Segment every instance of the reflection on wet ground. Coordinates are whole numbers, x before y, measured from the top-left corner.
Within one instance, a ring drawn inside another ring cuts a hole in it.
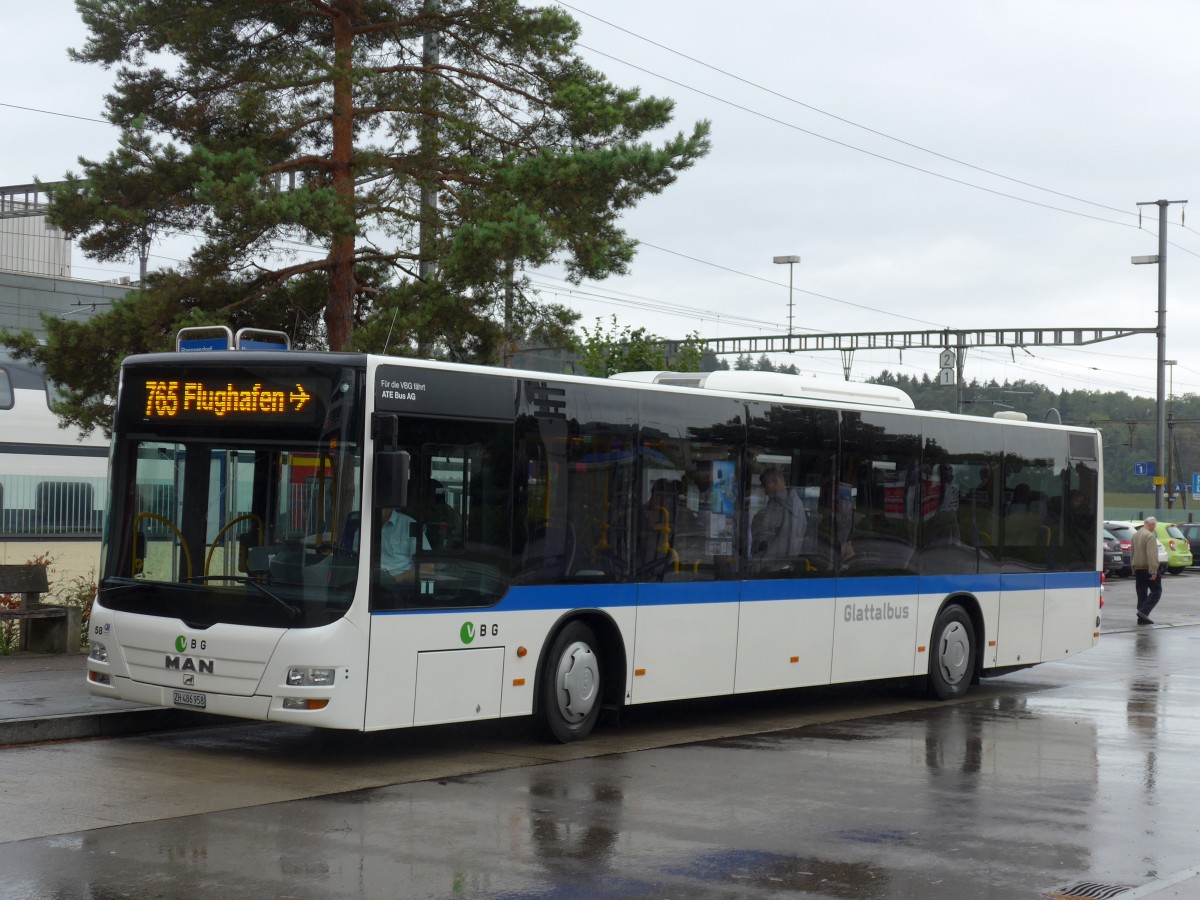
[[[1071,660],[1006,677],[1007,690],[978,700],[723,739],[440,778],[371,790],[0,844],[0,870],[13,896],[496,897],[809,897],[863,900],[1036,897],[1068,882],[1139,885],[1194,865],[1200,791],[1194,749],[1200,742],[1200,628],[1167,628],[1108,636],[1097,649]],[[323,735],[307,741],[306,766],[325,765],[333,782],[352,743]],[[254,747],[244,742],[230,757],[231,766],[252,758]]]

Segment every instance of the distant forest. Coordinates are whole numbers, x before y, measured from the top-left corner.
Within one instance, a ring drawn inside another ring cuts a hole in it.
[[[1064,424],[1078,424],[1099,428],[1103,438],[1106,492],[1151,492],[1151,478],[1133,475],[1134,463],[1155,459],[1155,399],[1126,393],[1077,390],[1057,392],[1033,381],[1002,382],[974,380],[963,386],[964,414],[990,417],[999,410],[1013,410],[1026,414],[1031,421],[1045,421],[1050,409],[1056,409]],[[1186,394],[1172,398],[1167,404],[1168,434],[1169,485],[1184,484],[1190,490],[1193,472],[1200,472],[1200,395]],[[954,411],[956,387],[939,385],[928,374],[918,378],[884,371],[869,382],[897,387],[909,395],[918,409]],[[731,366],[735,369],[796,372],[795,365],[774,367],[765,356],[755,360],[744,354]],[[702,368],[730,368],[727,362]]]

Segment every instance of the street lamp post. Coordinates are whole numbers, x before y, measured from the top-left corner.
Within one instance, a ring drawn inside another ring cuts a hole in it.
[[[783,255],[772,257],[775,264],[789,264],[789,293],[788,316],[788,336],[790,337],[793,333],[793,289],[794,266],[802,261],[800,255]]]

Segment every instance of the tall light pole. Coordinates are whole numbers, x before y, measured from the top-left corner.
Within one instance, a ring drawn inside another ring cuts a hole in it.
[[[788,336],[790,337],[793,333],[793,288],[794,266],[802,261],[800,255],[784,255],[772,257],[775,264],[789,264],[789,292],[788,315]]]
[[[1158,252],[1157,256],[1136,256],[1131,259],[1132,264],[1158,264],[1158,293],[1157,348],[1156,452],[1155,465],[1155,509],[1163,509],[1166,461],[1165,457],[1166,427],[1165,405],[1166,379],[1166,294],[1167,210],[1171,204],[1186,204],[1186,200],[1171,201],[1163,199],[1155,201],[1139,202],[1137,206],[1157,205],[1159,209]]]

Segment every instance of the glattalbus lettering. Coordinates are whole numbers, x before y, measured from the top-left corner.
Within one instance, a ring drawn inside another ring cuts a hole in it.
[[[896,620],[909,619],[910,611],[907,606],[896,604],[886,601],[882,603],[848,603],[844,609],[844,621],[849,622],[857,622]]]
[[[180,671],[214,674],[214,660],[196,659],[190,657],[185,657],[166,655],[165,660],[165,668]]]

